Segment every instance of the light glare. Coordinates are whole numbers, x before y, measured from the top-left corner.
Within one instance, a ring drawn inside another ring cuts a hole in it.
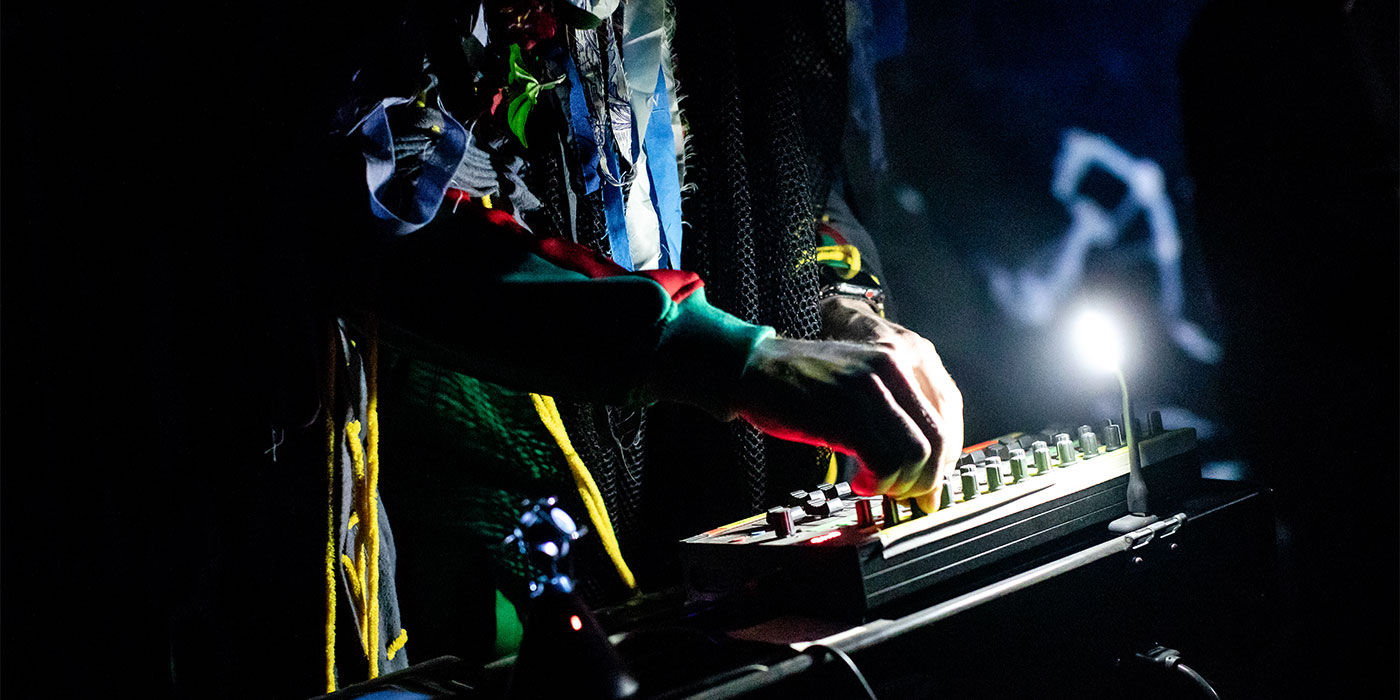
[[[1116,372],[1120,370],[1122,359],[1122,343],[1115,325],[1108,316],[1098,311],[1089,310],[1081,313],[1074,324],[1072,336],[1077,354],[1091,367],[1097,370],[1107,372]]]

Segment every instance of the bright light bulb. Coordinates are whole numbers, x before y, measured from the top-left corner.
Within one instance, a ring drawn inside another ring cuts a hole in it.
[[[1101,312],[1089,310],[1081,313],[1076,320],[1072,328],[1072,336],[1077,352],[1086,364],[1098,370],[1106,372],[1116,372],[1120,370],[1123,352],[1123,345],[1115,325],[1109,317]]]

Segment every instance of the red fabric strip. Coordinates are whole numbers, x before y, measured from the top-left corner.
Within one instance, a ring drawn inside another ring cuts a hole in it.
[[[679,303],[704,286],[703,280],[695,273],[681,270],[653,270],[630,272],[603,255],[574,242],[560,237],[538,237],[524,231],[510,214],[498,209],[483,210],[488,220],[497,227],[528,238],[530,247],[533,252],[561,267],[580,273],[595,279],[632,274],[648,277],[662,286],[675,303]]]

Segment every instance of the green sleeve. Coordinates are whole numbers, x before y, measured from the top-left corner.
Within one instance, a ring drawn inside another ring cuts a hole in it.
[[[732,393],[753,348],[774,330],[745,322],[708,304],[702,288],[676,303],[659,283],[637,274],[594,278],[564,268],[524,248],[516,241],[490,236],[447,235],[430,227],[397,241],[384,252],[380,300],[384,341],[427,361],[514,389],[606,403],[645,403],[668,398],[698,405],[721,417],[732,417]]]
[[[761,341],[774,335],[774,328],[747,323],[709,304],[700,288],[679,303],[672,303],[664,316],[661,337],[658,343],[653,375],[636,399],[645,402],[668,396],[686,396],[693,403],[723,419],[734,418],[733,391],[753,350]]]

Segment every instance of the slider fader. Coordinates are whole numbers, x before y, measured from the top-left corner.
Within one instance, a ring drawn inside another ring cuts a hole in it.
[[[1128,450],[1118,425],[1110,423],[1068,431],[1010,435],[969,447],[942,479],[938,509],[926,514],[911,501],[856,496],[846,483],[822,484],[810,490],[793,491],[766,512],[683,540],[680,551],[691,599],[714,600],[742,591],[769,590],[795,607],[850,618],[861,618],[868,610],[1086,528],[1101,526],[1127,513],[1125,496],[1129,470]],[[1157,503],[1168,504],[1193,490],[1200,479],[1194,429],[1164,430],[1155,419],[1150,433],[1138,442],[1144,477]]]

